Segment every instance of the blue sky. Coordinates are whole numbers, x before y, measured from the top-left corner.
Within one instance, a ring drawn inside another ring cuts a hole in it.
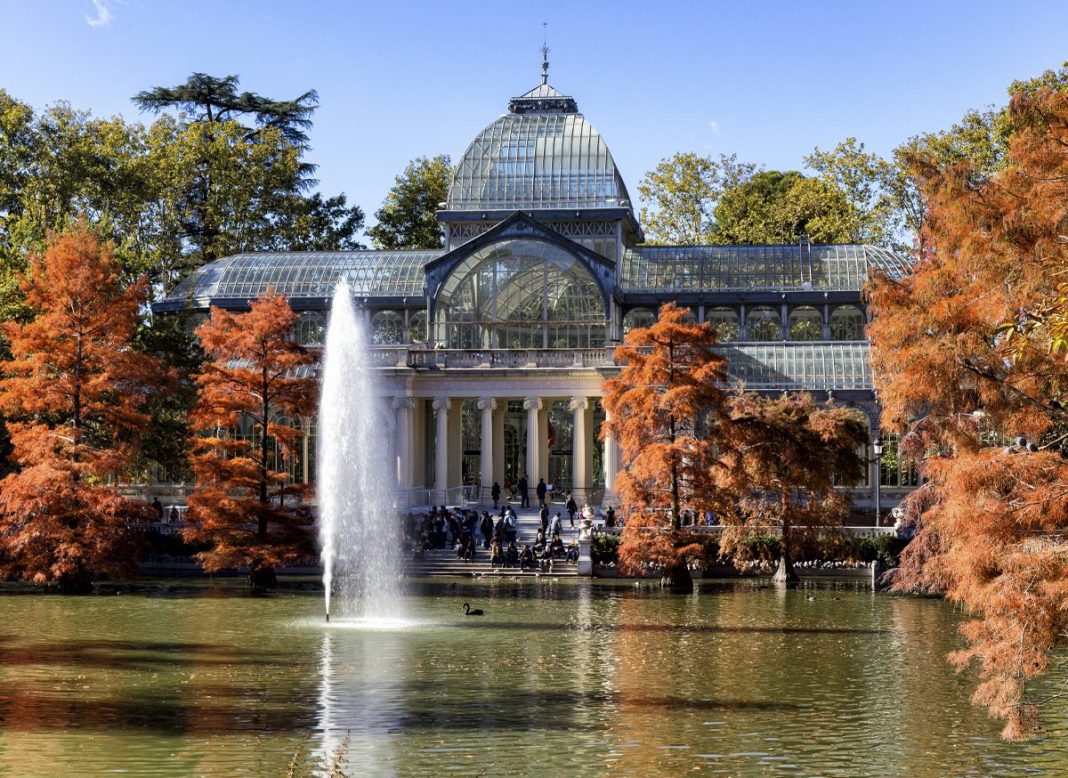
[[[926,0],[901,2],[674,2],[474,2],[207,0],[0,0],[0,88],[38,108],[62,99],[98,114],[140,118],[129,96],[150,86],[179,84],[195,71],[240,75],[242,87],[274,98],[289,98],[315,87],[320,96],[310,160],[320,165],[321,188],[329,195],[343,190],[371,216],[408,159],[445,152],[457,159],[477,132],[506,110],[508,99],[538,84],[543,20],[548,22],[551,84],[577,98],[581,110],[606,139],[633,195],[644,172],[675,151],[723,152],[776,169],[798,168],[813,146],[827,147],[852,134],[883,155],[917,132],[946,128],[969,108],[1004,102],[1006,85],[1068,61],[1068,2]]]

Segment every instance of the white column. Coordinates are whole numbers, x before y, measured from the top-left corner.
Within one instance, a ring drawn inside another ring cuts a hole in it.
[[[494,481],[494,462],[499,453],[494,450],[493,420],[497,404],[494,398],[484,397],[478,400],[477,406],[481,412],[480,490],[479,502],[489,499],[490,490]]]
[[[618,471],[619,463],[619,453],[617,441],[610,435],[606,435],[604,442],[605,495],[606,500],[611,499],[615,500],[615,482]],[[611,413],[605,408],[605,419],[607,423],[611,418]]]
[[[433,400],[433,408],[435,412],[436,425],[435,448],[435,477],[434,486],[436,503],[445,503],[447,499],[448,477],[449,468],[448,453],[448,435],[450,399],[446,397],[438,397]]]
[[[537,397],[529,397],[524,400],[524,408],[527,412],[526,474],[530,489],[532,493],[538,482],[538,478],[542,477],[539,459],[540,444],[539,439],[539,414],[542,407],[542,400]]]
[[[396,472],[398,486],[403,489],[408,489],[414,487],[414,458],[413,413],[415,405],[414,398],[406,396],[399,396],[394,398],[392,403],[396,416],[397,441],[396,446]]]
[[[589,431],[587,425],[587,409],[589,405],[588,399],[584,397],[573,397],[569,403],[569,408],[573,413],[572,473],[572,484],[577,503],[585,503],[588,499],[587,489],[588,485],[587,477],[588,473]]]
[[[498,482],[503,488],[505,477],[505,452],[504,419],[507,407],[507,400],[501,400],[493,414],[493,449],[494,453],[493,474],[493,480]]]

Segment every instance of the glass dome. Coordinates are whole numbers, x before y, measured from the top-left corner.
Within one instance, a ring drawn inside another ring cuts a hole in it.
[[[495,120],[475,138],[458,163],[449,192],[447,210],[496,210],[630,208],[629,195],[604,140],[577,110],[575,100],[544,84],[511,101],[508,113]]]
[[[474,253],[459,264],[443,282],[435,307],[436,341],[448,348],[487,349],[599,348],[604,346],[607,324],[605,303],[596,280],[577,258],[560,248],[538,240],[514,239],[492,244]]]

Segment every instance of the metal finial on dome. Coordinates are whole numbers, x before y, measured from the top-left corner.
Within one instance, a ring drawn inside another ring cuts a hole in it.
[[[549,65],[548,56],[549,48],[547,44],[547,22],[543,22],[543,46],[541,49],[543,56],[541,68],[542,70],[542,84],[548,84],[548,71]]]

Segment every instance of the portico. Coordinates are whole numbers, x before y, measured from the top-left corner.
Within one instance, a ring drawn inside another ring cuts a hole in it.
[[[429,395],[396,395],[391,398],[397,436],[393,446],[400,490],[410,495],[410,502],[451,503],[466,501],[488,502],[493,482],[500,484],[505,499],[515,490],[520,477],[526,475],[531,491],[541,478],[554,489],[556,499],[563,500],[570,491],[580,503],[601,504],[607,494],[611,499],[611,486],[619,469],[618,447],[598,440],[604,419],[598,392],[592,389],[587,393],[564,389],[518,392],[502,386],[499,393],[472,393],[469,387],[457,387]],[[429,421],[420,426],[414,420],[418,415]]]

